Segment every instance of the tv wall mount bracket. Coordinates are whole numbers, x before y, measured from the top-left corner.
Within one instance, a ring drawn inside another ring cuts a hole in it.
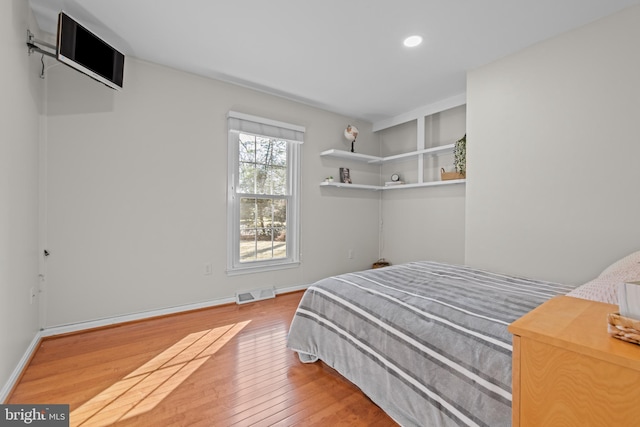
[[[26,43],[28,47],[28,54],[31,55],[34,51],[43,55],[41,62],[42,62],[42,69],[40,77],[44,79],[44,72],[45,68],[43,59],[45,54],[46,55],[57,59],[57,56],[55,52],[57,52],[57,46],[35,38],[35,35],[31,31],[27,29],[27,39]],[[43,49],[43,47],[53,50],[53,52]]]

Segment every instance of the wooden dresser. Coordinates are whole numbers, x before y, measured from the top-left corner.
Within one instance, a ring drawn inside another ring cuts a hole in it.
[[[511,324],[508,329],[513,335],[513,426],[561,427],[578,426],[614,426],[619,427],[640,426],[640,345],[632,344],[610,337],[607,331],[607,314],[618,311],[618,306],[562,296],[550,300]]]

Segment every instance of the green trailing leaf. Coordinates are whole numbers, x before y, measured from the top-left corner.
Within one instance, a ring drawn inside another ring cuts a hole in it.
[[[454,164],[456,172],[461,174],[466,175],[466,133],[461,139],[455,142],[454,151]]]

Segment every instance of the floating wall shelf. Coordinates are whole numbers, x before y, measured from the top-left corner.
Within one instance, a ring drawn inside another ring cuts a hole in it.
[[[383,186],[344,183],[336,182],[324,182],[320,183],[320,186],[325,187],[332,187],[350,189],[361,189],[379,191],[414,188],[427,187],[450,185],[459,184],[463,184],[467,181],[464,179],[460,179],[456,180],[434,181],[420,183],[406,184]]]
[[[424,166],[425,156],[435,156],[445,153],[454,153],[455,143],[447,144],[429,148],[425,147],[425,118],[446,110],[464,105],[466,101],[466,94],[460,94],[437,103],[382,122],[375,123],[372,130],[376,132],[401,124],[412,121],[416,121],[416,150],[404,153],[382,157],[357,153],[336,149],[331,149],[321,152],[321,157],[329,157],[374,165],[380,165],[397,160],[415,157],[417,161],[417,171],[418,175],[416,183],[384,186],[374,185],[351,184],[336,182],[321,182],[321,187],[332,187],[344,189],[363,189],[376,191],[427,187],[460,184],[466,183],[466,179],[427,181],[424,175]]]
[[[374,156],[335,149],[326,150],[321,153],[321,157],[330,157],[370,164],[381,164],[401,159],[425,155],[436,155],[442,153],[454,151],[455,144],[448,144],[440,146],[418,150],[400,154],[383,157]],[[406,184],[384,186],[342,183],[340,182],[322,182],[320,185],[324,187],[331,187],[351,189],[362,189],[378,191],[385,190],[404,189],[447,185],[462,184],[466,182],[465,178],[456,180],[436,181],[430,181]]]
[[[380,164],[400,159],[422,155],[435,155],[441,153],[453,151],[455,144],[448,144],[445,145],[394,155],[382,157],[350,152],[342,150],[333,149],[327,150],[321,153],[321,156],[325,156],[338,158],[355,161],[365,162],[371,164]]]

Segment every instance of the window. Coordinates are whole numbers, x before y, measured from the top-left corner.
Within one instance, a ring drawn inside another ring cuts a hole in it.
[[[303,127],[233,112],[228,113],[228,144],[229,148],[228,187],[228,252],[227,270],[228,274],[262,271],[296,266],[299,262],[299,177],[300,147],[303,141],[304,131]]]

